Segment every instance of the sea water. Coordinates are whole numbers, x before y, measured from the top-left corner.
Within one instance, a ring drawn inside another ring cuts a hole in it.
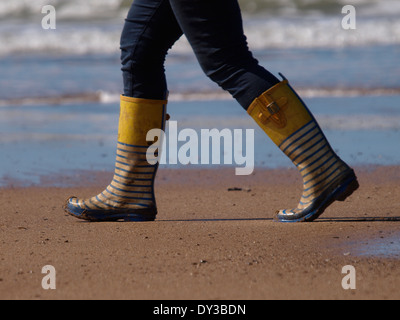
[[[42,177],[60,173],[67,174],[76,170],[113,170],[119,108],[118,104],[122,86],[119,56],[119,39],[125,17],[131,1],[114,0],[68,1],[27,1],[1,0],[0,8],[0,187],[12,178],[39,185]],[[344,30],[341,25],[343,17],[341,9],[347,2],[338,0],[249,1],[239,1],[243,9],[245,30],[250,47],[261,64],[275,74],[283,73],[298,91],[315,115],[333,147],[343,159],[352,165],[399,165],[400,159],[400,2],[387,0],[363,0],[356,2],[357,24],[355,30]],[[255,129],[255,166],[264,168],[291,167],[290,163],[246,114],[237,103],[204,75],[186,39],[182,37],[167,57],[166,70],[170,96],[168,111],[180,128],[205,129]],[[52,4],[57,11],[57,30],[44,30],[41,26],[41,6]]]

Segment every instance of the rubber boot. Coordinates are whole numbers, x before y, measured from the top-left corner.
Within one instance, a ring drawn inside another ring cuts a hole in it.
[[[297,168],[303,179],[303,193],[297,208],[277,211],[277,221],[286,222],[301,222],[312,221],[319,217],[330,204],[337,200],[343,201],[353,193],[359,186],[355,173],[348,165],[341,160],[331,147],[316,120],[286,79],[264,93],[252,103],[248,110],[249,114],[272,140],[291,160]]]
[[[92,221],[114,221],[118,220],[131,221],[154,221],[157,214],[157,209],[154,191],[154,182],[158,166],[158,161],[154,164],[150,164],[146,155],[150,144],[154,147],[153,141],[149,144],[146,140],[147,133],[152,129],[158,129],[165,130],[166,112],[167,101],[140,99],[121,96],[121,100],[115,173],[111,183],[101,194],[85,200],[74,197],[68,199],[65,209],[67,213],[81,219]],[[153,160],[157,153],[152,152]]]

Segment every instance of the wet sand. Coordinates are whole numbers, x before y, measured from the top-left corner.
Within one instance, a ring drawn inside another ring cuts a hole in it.
[[[346,203],[334,203],[315,223],[299,224],[282,224],[273,221],[275,209],[296,206],[301,192],[301,181],[295,170],[256,170],[252,176],[236,177],[233,169],[210,170],[188,169],[159,171],[156,187],[159,211],[158,221],[149,223],[91,223],[75,219],[65,214],[62,207],[65,199],[72,195],[87,197],[102,192],[113,173],[90,173],[90,182],[85,183],[89,174],[83,172],[67,177],[54,177],[58,185],[64,181],[70,186],[75,178],[77,187],[71,188],[51,188],[51,180],[43,181],[46,187],[9,187],[0,189],[0,299],[245,299],[400,299],[400,273],[400,167],[357,168],[361,187]],[[41,271],[46,264],[56,268],[56,290],[44,290],[41,285],[43,275]],[[356,271],[356,290],[342,289],[342,267],[352,264]],[[379,243],[381,251],[374,250]]]

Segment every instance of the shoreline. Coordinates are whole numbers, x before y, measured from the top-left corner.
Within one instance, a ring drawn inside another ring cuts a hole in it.
[[[344,203],[335,202],[315,223],[299,224],[282,224],[273,221],[275,210],[287,205],[295,205],[301,192],[301,182],[295,170],[256,170],[252,176],[239,177],[234,175],[234,169],[206,170],[160,170],[156,183],[156,194],[159,211],[157,221],[148,223],[92,223],[74,219],[63,212],[62,204],[71,195],[89,197],[103,190],[111,173],[99,173],[88,186],[83,186],[84,176],[80,175],[80,181],[74,188],[44,187],[1,188],[0,241],[2,245],[0,271],[0,299],[131,299],[135,300],[236,299],[250,300],[289,299],[399,299],[400,269],[399,215],[400,173],[399,166],[357,168],[361,188]],[[41,288],[41,268],[46,265],[53,265],[57,272],[57,289],[46,291]],[[357,272],[357,290],[344,290],[340,284],[344,276],[341,271],[345,265],[353,265]]]

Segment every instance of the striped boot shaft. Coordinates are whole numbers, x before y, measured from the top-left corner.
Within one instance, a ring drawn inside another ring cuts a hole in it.
[[[148,132],[153,129],[165,130],[166,116],[166,101],[140,99],[121,97],[121,108],[119,124],[118,137],[114,176],[111,182],[104,191],[97,195],[85,200],[73,197],[67,201],[66,212],[76,217],[92,221],[113,221],[122,219],[126,221],[153,221],[157,213],[157,209],[154,191],[154,183],[158,167],[157,157],[161,143],[150,146],[146,139]],[[151,159],[146,155],[151,153]]]

